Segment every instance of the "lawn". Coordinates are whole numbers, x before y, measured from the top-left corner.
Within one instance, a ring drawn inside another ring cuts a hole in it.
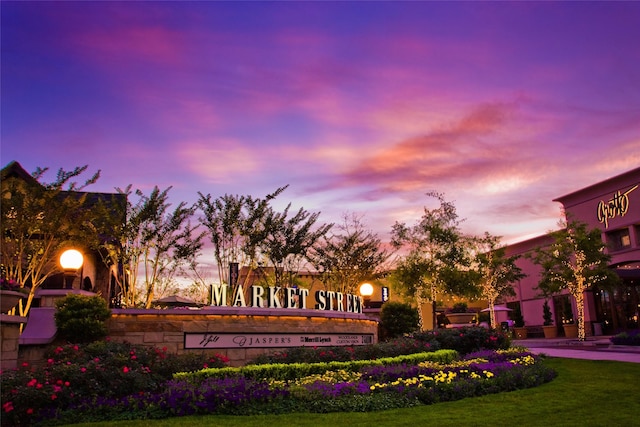
[[[551,382],[536,388],[414,408],[367,413],[343,413],[321,414],[300,413],[283,415],[182,417],[155,421],[151,420],[76,424],[76,426],[156,427],[227,426],[237,427],[290,426],[308,427],[346,425],[350,427],[365,426],[492,426],[593,426],[611,426],[640,427],[640,364],[607,361],[549,358],[544,363],[557,370],[559,376]]]

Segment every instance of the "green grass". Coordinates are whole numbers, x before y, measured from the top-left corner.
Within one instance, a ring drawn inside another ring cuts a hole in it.
[[[314,427],[346,425],[350,427],[367,426],[439,426],[484,426],[542,426],[546,427],[565,426],[611,426],[640,427],[640,364],[619,362],[550,358],[544,362],[558,371],[558,377],[551,382],[536,388],[420,407],[367,413],[297,414],[254,416],[220,416],[186,417],[152,421],[107,422],[75,425],[77,426],[156,427],[224,426],[237,427],[288,426]]]

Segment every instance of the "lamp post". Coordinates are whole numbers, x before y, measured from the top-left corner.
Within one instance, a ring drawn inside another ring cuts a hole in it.
[[[82,267],[83,261],[83,257],[82,253],[77,250],[73,249],[68,249],[61,254],[59,262],[64,271],[65,287],[67,289],[72,289],[74,279],[78,270]]]
[[[364,283],[360,286],[359,291],[362,296],[364,300],[364,308],[369,308],[370,300],[373,293],[373,286],[368,283]]]

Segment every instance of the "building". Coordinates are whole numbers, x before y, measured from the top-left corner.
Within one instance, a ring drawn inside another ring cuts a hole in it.
[[[69,287],[97,293],[107,300],[114,296],[113,270],[117,266],[109,266],[104,263],[95,242],[91,244],[69,232],[69,224],[73,219],[73,212],[62,212],[63,206],[81,206],[76,203],[65,204],[65,200],[83,200],[80,210],[89,212],[97,207],[98,202],[105,204],[112,209],[116,203],[120,207],[116,212],[125,212],[127,200],[125,194],[51,190],[45,187],[30,175],[18,162],[12,161],[1,170],[2,197],[3,201],[2,211],[3,219],[2,253],[0,253],[0,267],[11,264],[16,252],[22,253],[25,260],[31,253],[45,253],[42,265],[38,270],[41,277],[47,277],[38,288],[42,290]],[[78,249],[83,255],[84,259],[81,267],[76,273],[71,283],[58,262],[61,253],[68,248]],[[19,216],[22,207],[31,220],[18,220],[11,222],[7,218],[13,219]],[[24,243],[16,243],[15,235],[23,236]],[[33,206],[42,206],[42,212],[38,213]],[[107,235],[100,235],[98,239],[108,239]],[[52,204],[58,207],[56,212]],[[24,285],[31,286],[31,282]]]
[[[615,333],[619,331],[639,328],[640,290],[640,167],[557,198],[553,201],[561,203],[568,218],[584,222],[591,228],[599,228],[611,259],[610,268],[614,269],[621,278],[621,284],[611,291],[598,288],[585,291],[585,318],[587,334]],[[515,284],[516,297],[507,298],[507,306],[513,308],[519,303],[527,326],[534,328],[543,324],[542,316],[544,300],[536,288],[539,280],[540,267],[524,256],[519,259],[518,264],[527,277]],[[554,324],[560,329],[569,309],[576,313],[575,303],[567,291],[553,297],[551,308],[554,315]],[[551,236],[545,235],[508,246],[508,254],[525,255],[552,242]]]

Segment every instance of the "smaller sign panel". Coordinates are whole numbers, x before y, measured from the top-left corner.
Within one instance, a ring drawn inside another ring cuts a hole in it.
[[[292,334],[244,334],[208,332],[208,333],[185,333],[184,344],[184,349],[225,348],[259,348],[312,346],[316,347],[327,346],[344,346],[365,345],[373,343],[373,334]]]

